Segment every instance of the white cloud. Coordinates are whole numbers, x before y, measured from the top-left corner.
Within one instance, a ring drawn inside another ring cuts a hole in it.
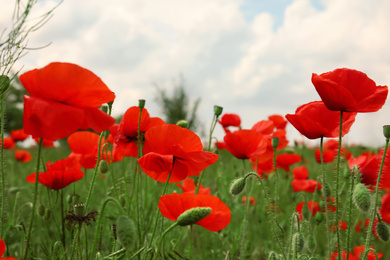
[[[211,120],[213,105],[217,104],[223,106],[225,111],[240,114],[245,127],[250,127],[256,122],[276,113],[282,114],[293,113],[298,106],[320,98],[311,83],[311,74],[327,72],[339,67],[355,68],[364,72],[380,85],[389,85],[390,79],[390,18],[387,12],[390,8],[390,1],[379,0],[374,3],[363,0],[322,0],[323,9],[317,10],[310,0],[295,0],[285,8],[282,24],[275,30],[275,17],[265,12],[259,12],[252,20],[246,18],[240,9],[241,0],[203,0],[195,1],[185,0],[143,1],[133,0],[89,1],[66,0],[56,9],[52,18],[46,25],[30,36],[30,45],[34,47],[53,42],[48,48],[31,52],[19,62],[18,66],[25,65],[25,70],[44,66],[54,60],[74,62],[95,72],[117,95],[113,113],[122,114],[129,106],[137,105],[138,98],[145,98],[151,114],[155,115],[161,112],[153,101],[154,93],[153,82],[166,82],[182,73],[190,87],[189,91],[192,96],[202,98],[200,115],[205,125]],[[382,145],[381,126],[389,123],[390,108],[387,103],[380,112],[359,116],[351,130],[349,142]],[[13,7],[9,2],[0,11],[0,24],[5,24]],[[55,0],[46,0],[34,14],[47,10],[55,4]],[[299,136],[296,130],[289,128],[291,137],[295,138]]]

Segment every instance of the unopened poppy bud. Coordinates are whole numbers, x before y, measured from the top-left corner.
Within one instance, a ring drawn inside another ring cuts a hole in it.
[[[74,205],[74,214],[78,217],[80,218],[84,216],[85,214],[85,204],[82,202],[76,202]]]
[[[181,127],[189,129],[188,128],[188,122],[185,120],[180,120],[175,124]]]
[[[245,187],[246,183],[246,182],[245,178],[241,178],[234,180],[230,186],[230,193],[235,196],[241,193]]]
[[[140,109],[141,107],[141,109],[145,107],[145,102],[147,102],[143,99],[140,99],[138,100],[139,104],[138,105]]]
[[[323,213],[321,212],[317,212],[315,216],[316,223],[319,224],[323,221],[324,217]]]
[[[313,252],[316,246],[316,242],[313,235],[311,234],[310,233],[307,237],[306,242],[307,248],[312,252]]]
[[[308,206],[305,202],[302,208],[302,214],[304,218],[305,219],[309,219],[310,213],[310,211]]]
[[[277,137],[273,137],[271,143],[272,143],[272,147],[275,149],[278,147],[279,143],[279,138]]]
[[[384,125],[383,128],[383,133],[386,139],[389,139],[390,137],[390,125]]]
[[[37,212],[38,210],[38,215],[42,217],[44,217],[45,212],[45,208],[43,204],[40,204],[38,207]]]
[[[101,160],[99,164],[99,168],[98,166],[100,172],[103,174],[107,173],[108,171],[108,166],[106,161],[105,160]]]
[[[323,191],[326,198],[331,197],[332,191],[330,186],[326,181],[324,184]]]
[[[379,220],[376,226],[376,232],[378,236],[381,240],[386,242],[388,241],[390,236],[389,232],[389,228],[388,228],[387,224]]]
[[[368,212],[369,208],[370,210],[371,200],[370,194],[369,192],[365,185],[361,183],[358,183],[354,188],[352,197],[355,204],[358,209],[364,212]]]
[[[195,207],[197,208],[192,208],[188,210],[187,210],[178,217],[177,220],[178,225],[183,226],[194,224],[206,217],[211,213],[212,209],[208,207]]]
[[[117,221],[116,232],[117,235],[121,244],[128,250],[132,250],[135,244],[136,240],[136,228],[133,220],[126,216],[120,216]]]
[[[43,218],[44,218],[44,220],[48,221],[46,220],[50,220],[51,216],[51,212],[49,208],[46,208]]]
[[[0,94],[2,94],[6,92],[10,85],[10,81],[9,77],[5,75],[1,75],[0,78]]]
[[[223,111],[223,108],[220,106],[215,105],[214,108],[214,115],[217,116],[221,115]]]
[[[302,251],[304,247],[304,242],[305,244],[304,238],[302,234],[303,233],[297,232],[293,235],[292,242],[292,246],[298,253]]]

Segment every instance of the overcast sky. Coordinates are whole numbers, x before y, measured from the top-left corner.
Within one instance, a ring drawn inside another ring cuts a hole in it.
[[[174,0],[154,1],[126,0],[94,1],[65,0],[53,13],[53,17],[40,29],[29,36],[29,47],[37,47],[52,43],[44,49],[31,51],[17,63],[15,68],[23,67],[23,71],[42,67],[53,61],[72,62],[89,69],[99,76],[117,96],[114,106],[114,115],[119,115],[131,106],[138,104],[138,99],[146,99],[146,106],[152,116],[162,116],[161,111],[154,101],[155,91],[154,83],[171,88],[173,79],[183,74],[192,99],[201,98],[199,115],[207,131],[212,118],[214,105],[221,105],[226,113],[236,113],[241,116],[243,128],[248,128],[272,114],[294,113],[298,106],[320,99],[311,82],[311,73],[321,74],[341,67],[346,67],[363,71],[379,85],[390,85],[390,1],[386,0],[252,0]],[[345,140],[350,143],[380,146],[385,144],[381,126],[390,123],[390,100],[379,112],[358,115],[355,122]],[[1,0],[0,25],[6,25],[11,19],[14,1]],[[35,17],[54,6],[58,0],[38,1],[31,18]],[[287,128],[290,139],[302,139],[291,125]],[[217,136],[222,138],[222,128],[217,126]]]

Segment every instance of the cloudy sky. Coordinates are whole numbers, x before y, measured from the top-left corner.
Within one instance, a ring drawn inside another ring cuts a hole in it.
[[[72,62],[89,69],[98,75],[117,95],[113,113],[118,116],[129,107],[138,104],[137,99],[146,99],[146,106],[152,116],[162,116],[160,108],[155,104],[155,83],[170,89],[174,79],[183,74],[189,93],[193,99],[201,97],[199,115],[207,130],[212,118],[214,105],[221,105],[226,113],[236,113],[241,116],[243,128],[249,128],[258,121],[267,119],[268,115],[294,113],[297,106],[320,99],[311,82],[311,73],[320,74],[341,67],[353,68],[364,72],[379,85],[390,85],[390,1],[386,0],[203,0],[143,0],[97,0],[91,1],[65,0],[53,13],[53,17],[40,29],[29,36],[29,47],[37,47],[52,43],[44,49],[31,51],[16,64],[16,68],[23,67],[22,71],[44,66],[53,61]],[[346,139],[347,142],[379,146],[385,144],[381,126],[390,123],[390,106],[388,101],[379,113],[359,114]],[[14,1],[1,0],[0,25],[7,24],[11,19]],[[35,18],[55,5],[57,0],[38,1],[31,18]],[[289,139],[302,139],[293,127],[288,126]],[[218,125],[217,136],[222,137],[222,130]]]

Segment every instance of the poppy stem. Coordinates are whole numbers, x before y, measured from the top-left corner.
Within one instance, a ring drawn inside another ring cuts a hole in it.
[[[382,159],[378,176],[376,186],[375,194],[374,207],[372,211],[372,215],[371,215],[365,243],[365,254],[363,260],[365,260],[368,255],[368,251],[370,250],[371,234],[372,234],[373,226],[375,218],[375,215],[377,211],[377,207],[379,194],[379,185],[383,168],[384,163],[387,150],[389,143],[389,138],[386,138],[386,141],[383,153]]]
[[[32,229],[32,227],[34,222],[34,218],[36,210],[36,204],[38,193],[39,174],[40,162],[41,151],[43,138],[39,138],[38,151],[36,169],[35,188],[34,192],[33,205],[31,212],[29,227],[26,238],[25,247],[25,249],[23,259],[28,259],[28,253],[30,245],[29,246]]]
[[[329,219],[327,205],[327,193],[325,189],[326,181],[326,176],[324,168],[323,151],[323,137],[321,137],[320,140],[320,154],[321,164],[322,178],[323,186],[322,191],[323,195],[323,199],[325,207],[324,206],[325,214],[325,221],[327,233],[328,251],[328,255],[329,259],[331,259],[331,255],[330,238],[329,223]]]
[[[141,180],[141,175],[139,171],[139,167],[137,167],[136,178],[135,188],[136,194],[135,192],[136,200],[136,215],[137,219],[138,227],[142,227],[141,222],[143,218],[144,217],[141,218],[140,206],[140,202],[142,199],[142,189],[140,192]],[[139,113],[139,117],[137,131],[137,135],[138,155],[138,159],[143,156],[142,155],[142,148],[141,131],[140,126],[141,128],[141,123],[142,113],[143,107],[138,107],[140,108]],[[142,238],[141,231],[142,228],[138,228],[138,232],[139,240],[142,244],[141,236]]]
[[[5,173],[4,168],[5,170],[4,163],[4,134],[5,128],[4,130],[5,120],[5,109],[3,101],[3,94],[1,94],[0,99],[1,124],[1,134],[0,132],[1,137],[0,146],[0,159],[1,189],[1,198],[0,219],[0,237],[4,237],[3,230],[3,226],[6,222],[4,218],[5,200]],[[0,85],[0,89],[4,88]]]
[[[355,172],[353,168],[352,173],[351,182],[350,193],[349,204],[348,215],[347,234],[346,248],[347,256],[347,260],[349,260],[350,244],[350,234],[351,230],[352,210],[352,204],[353,198],[352,194],[353,194],[355,178],[354,179]]]
[[[173,223],[170,227],[169,227],[165,230],[160,238],[159,244],[157,250],[156,254],[154,254],[153,259],[156,259],[156,256],[157,258],[162,244],[163,239],[168,232],[172,229],[178,225],[178,222]]]

